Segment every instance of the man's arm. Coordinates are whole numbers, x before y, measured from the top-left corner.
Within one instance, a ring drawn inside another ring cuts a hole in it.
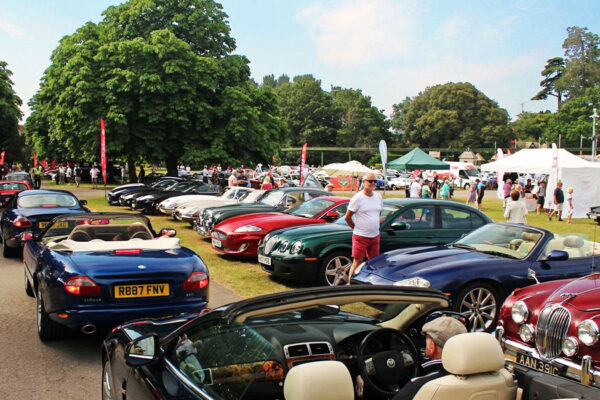
[[[355,225],[352,219],[352,216],[356,213],[350,210],[347,210],[347,211],[344,218],[350,228],[353,229]]]

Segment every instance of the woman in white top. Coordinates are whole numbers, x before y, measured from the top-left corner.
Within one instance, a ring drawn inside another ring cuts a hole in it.
[[[504,216],[507,220],[507,222],[526,224],[527,223],[526,218],[528,212],[524,203],[519,200],[520,196],[518,190],[512,190],[510,193],[510,197],[511,199],[508,203],[505,209]]]
[[[567,216],[567,224],[571,224],[572,217],[574,209],[573,200],[573,191],[574,191],[572,187],[567,188],[566,202],[566,206],[563,212],[563,216]]]

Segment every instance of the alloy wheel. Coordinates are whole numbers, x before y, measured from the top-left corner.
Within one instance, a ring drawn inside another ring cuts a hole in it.
[[[469,321],[471,325],[471,331],[489,331],[496,317],[497,309],[497,302],[494,294],[489,289],[481,287],[475,287],[466,293],[461,300],[459,312],[465,316]]]
[[[352,259],[346,256],[336,256],[329,261],[325,269],[325,275],[327,282],[330,286],[334,286],[348,283],[348,273],[350,268],[352,264]]]

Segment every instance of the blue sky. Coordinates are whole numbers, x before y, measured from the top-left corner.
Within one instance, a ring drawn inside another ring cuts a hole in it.
[[[266,74],[286,75],[312,74],[322,81],[323,90],[329,90],[332,85],[347,88],[358,88],[372,98],[373,104],[389,113],[391,106],[408,96],[414,96],[429,86],[451,82],[468,81],[507,110],[513,119],[521,111],[556,110],[556,100],[540,101],[529,100],[539,89],[540,73],[547,59],[563,55],[562,45],[568,26],[587,26],[593,33],[600,34],[600,0],[495,1],[463,0],[222,0],[237,46],[236,53],[249,57],[253,79],[260,82]],[[26,104],[38,88],[40,79],[60,38],[71,33],[87,21],[100,22],[102,10],[122,0],[0,0],[0,60],[8,62],[17,94],[24,101],[23,110],[26,117],[30,114]]]

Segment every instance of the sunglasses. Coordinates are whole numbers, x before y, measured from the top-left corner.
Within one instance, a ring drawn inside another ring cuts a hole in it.
[[[375,183],[376,183],[376,180],[364,180],[364,182]]]

